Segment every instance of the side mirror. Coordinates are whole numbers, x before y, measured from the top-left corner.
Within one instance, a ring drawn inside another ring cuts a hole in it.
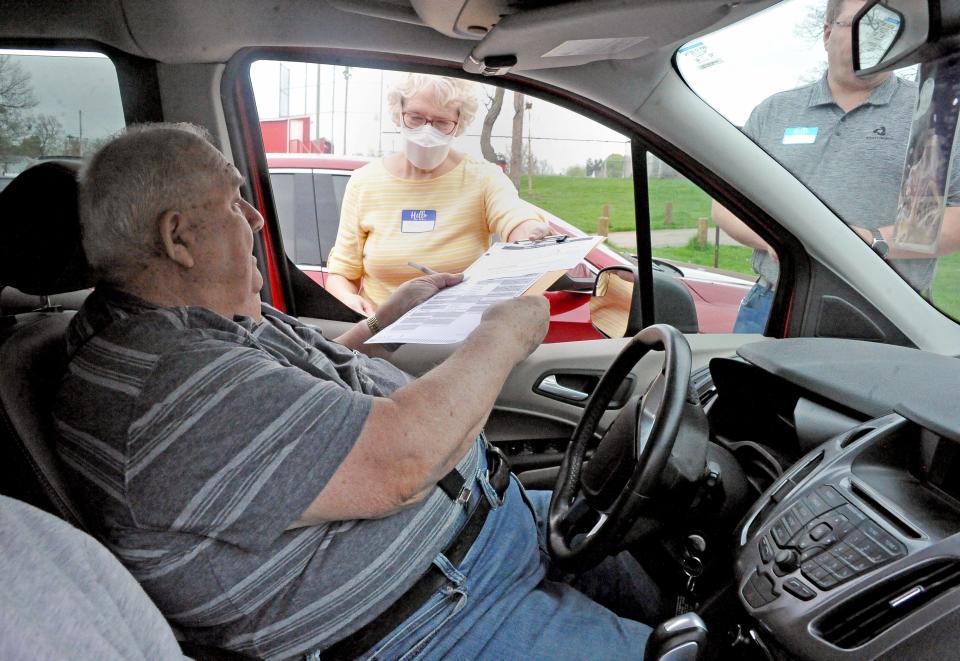
[[[608,338],[631,337],[641,330],[640,298],[637,283],[639,279],[638,270],[634,267],[620,265],[603,268],[598,275],[590,303],[591,322],[596,330]]]
[[[939,58],[956,51],[958,38],[960,34],[960,4],[954,0],[867,0],[854,17],[851,25],[853,69],[857,75],[863,77]]]
[[[894,44],[904,31],[904,17],[902,13],[881,4],[875,4],[867,9],[863,14],[855,18],[852,26],[855,46],[854,51],[854,71],[864,70],[876,67],[891,50]]]

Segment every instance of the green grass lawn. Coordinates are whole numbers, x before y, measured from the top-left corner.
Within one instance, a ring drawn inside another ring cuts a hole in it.
[[[700,248],[695,237],[684,247],[677,247],[657,248],[653,250],[653,256],[678,262],[710,267],[714,267],[714,246],[709,242],[706,248]],[[756,275],[750,265],[752,249],[745,247],[720,245],[718,268],[727,271],[742,273],[752,278]]]
[[[632,180],[545,175],[534,177],[533,193],[528,195],[526,176],[521,181],[521,197],[554,214],[588,233],[595,233],[597,220],[605,203],[610,207],[610,232],[633,230],[635,225]],[[649,179],[652,230],[664,229],[664,209],[668,201],[673,203],[673,221],[672,228],[695,228],[699,217],[709,217],[710,198],[695,185],[684,179]],[[935,304],[946,313],[960,321],[960,253],[941,258],[933,288]],[[711,242],[706,249],[700,249],[694,239],[686,247],[655,248],[654,256],[681,262],[712,267],[714,254]],[[721,246],[719,268],[752,276],[754,275],[750,265],[751,250],[745,247]]]
[[[521,180],[520,193],[522,197],[587,232],[594,233],[604,204],[608,204],[610,209],[610,231],[627,231],[635,228],[635,213],[632,180],[545,175],[534,177],[533,194],[528,194],[526,176]],[[710,198],[692,183],[684,179],[649,179],[652,229],[664,229],[665,203],[673,202],[673,221],[672,228],[695,228],[699,217],[709,218]]]
[[[932,290],[934,301],[938,308],[955,319],[960,320],[960,253],[954,253],[940,258]]]

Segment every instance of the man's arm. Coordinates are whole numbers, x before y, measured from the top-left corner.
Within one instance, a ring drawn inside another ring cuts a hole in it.
[[[892,242],[895,225],[889,225],[877,228],[890,247],[886,259],[928,259],[932,257],[938,257],[960,251],[960,206],[950,206],[945,209],[936,251],[934,254],[911,251],[896,247]],[[854,231],[869,245],[873,244],[874,238],[871,231],[859,226],[853,226]]]
[[[445,474],[452,470],[472,445],[490,412],[497,396],[510,371],[536,348],[545,336],[549,319],[547,299],[539,296],[526,296],[496,304],[485,312],[480,325],[448,359],[419,379],[399,389],[388,398],[377,398],[354,446],[330,480],[293,527],[310,525],[329,520],[384,517],[422,500]]]
[[[730,211],[716,201],[712,201],[711,214],[713,221],[729,236],[743,245],[765,251],[776,260],[776,253],[767,242]]]

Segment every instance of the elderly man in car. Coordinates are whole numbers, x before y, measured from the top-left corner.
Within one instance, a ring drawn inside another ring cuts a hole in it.
[[[650,628],[609,610],[566,583],[547,580],[548,562],[538,543],[537,517],[547,509],[543,492],[526,495],[482,437],[482,427],[510,370],[542,342],[549,318],[543,297],[523,297],[490,307],[476,330],[442,363],[416,381],[378,356],[367,323],[359,323],[334,340],[259,301],[262,280],[251,248],[264,220],[240,194],[241,176],[199,129],[188,125],[149,125],[129,130],[94,154],[81,175],[80,206],[85,251],[100,280],[68,330],[69,367],[54,411],[61,442],[58,446],[85,514],[99,536],[135,576],[167,617],[192,641],[257,657],[354,657],[641,658]],[[378,310],[379,325],[387,326],[410,308],[461,278],[441,273],[404,284]],[[606,580],[589,581],[621,592],[644,581],[621,563],[608,563]]]

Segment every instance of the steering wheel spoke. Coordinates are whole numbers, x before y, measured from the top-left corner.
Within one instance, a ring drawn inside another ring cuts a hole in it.
[[[640,514],[644,505],[653,497],[677,435],[689,383],[692,360],[690,348],[682,334],[670,325],[655,325],[644,329],[621,351],[598,384],[586,406],[580,422],[568,446],[551,501],[548,524],[548,548],[555,563],[566,571],[584,571],[620,548],[620,537]],[[664,351],[663,367],[644,392],[638,406],[636,418],[624,434],[607,432],[590,462],[598,462],[598,456],[610,458],[615,462],[608,465],[590,463],[589,483],[584,481],[584,460],[607,406],[629,372],[651,349]],[[604,444],[624,443],[623,437],[634,444],[627,459],[613,447],[613,451],[605,452]]]
[[[665,374],[662,370],[659,375],[652,381],[642,396],[637,417],[636,456],[640,457],[651,434],[666,392],[666,379]]]

